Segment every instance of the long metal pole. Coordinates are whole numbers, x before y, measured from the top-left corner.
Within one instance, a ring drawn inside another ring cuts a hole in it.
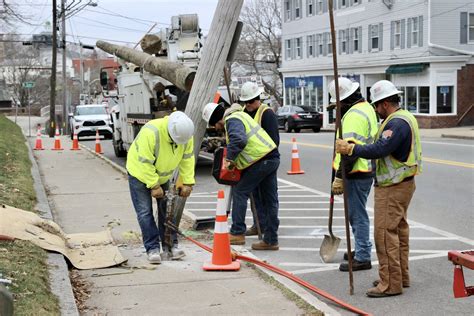
[[[332,44],[333,65],[334,73],[335,86],[336,98],[336,126],[339,134],[339,138],[343,139],[342,138],[341,110],[338,79],[337,57],[336,52],[336,39],[334,22],[333,11],[333,0],[329,0],[329,15],[331,32]],[[340,168],[342,173],[343,183],[344,212],[345,218],[345,227],[347,247],[348,259],[349,271],[350,291],[350,295],[353,295],[354,291],[353,278],[352,267],[351,244],[350,233],[348,219],[348,198],[346,190],[348,188],[347,184],[347,180],[345,170],[345,165],[344,160],[341,156],[340,163]]]
[[[56,0],[52,0],[52,14],[53,18],[52,29],[52,68],[50,80],[50,121],[49,136],[54,137],[56,125],[55,118],[56,81],[57,45],[57,4]]]
[[[67,97],[67,87],[66,64],[66,31],[65,14],[66,16],[65,8],[65,4],[66,0],[61,0],[61,17],[62,41],[61,39],[63,51],[62,58],[62,78],[63,84],[62,82],[63,92],[63,110],[62,108],[63,116],[62,122],[63,126],[63,134],[69,134],[68,114]]]

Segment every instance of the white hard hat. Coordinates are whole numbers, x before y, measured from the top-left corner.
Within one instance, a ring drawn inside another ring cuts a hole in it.
[[[205,105],[202,111],[202,119],[208,123],[209,123],[211,117],[214,111],[219,105],[216,103],[209,103]]]
[[[387,80],[381,80],[377,82],[370,88],[371,100],[372,104],[386,98],[394,95],[403,93],[403,91],[398,90],[393,83]]]
[[[357,82],[353,82],[349,79],[344,77],[340,77],[338,78],[339,90],[339,95],[340,101],[344,100],[345,99],[354,93],[359,87],[359,83]],[[332,103],[336,102],[335,80],[333,80],[329,85],[329,92],[331,96],[330,102]]]
[[[258,86],[255,82],[247,81],[249,82],[246,82],[242,85],[240,97],[240,101],[248,101],[253,99],[261,94],[261,92]]]
[[[173,141],[177,144],[186,144],[192,137],[194,133],[194,125],[191,119],[183,112],[179,111],[175,111],[169,116],[168,125],[168,130],[169,134]]]

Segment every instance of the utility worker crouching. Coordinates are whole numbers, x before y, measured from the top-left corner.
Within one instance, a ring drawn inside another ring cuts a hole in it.
[[[171,259],[176,260],[181,258],[186,254],[177,248],[178,242],[176,232],[172,232],[172,249],[166,249],[165,241],[166,201],[163,194],[168,188],[170,179],[177,167],[184,184],[177,188],[180,197],[188,197],[192,191],[192,187],[195,182],[194,175],[195,162],[193,141],[194,125],[190,118],[180,111],[176,111],[169,116],[152,120],[143,126],[129,149],[126,166],[129,176],[129,183],[131,198],[136,212],[149,262],[156,264],[161,263],[160,248],[160,240],[164,251],[171,252]],[[158,207],[158,227],[153,216],[152,198],[156,198]]]
[[[266,222],[263,241],[252,244],[252,248],[258,250],[279,250],[277,232],[279,227],[278,210],[279,206],[278,197],[274,189],[277,180],[276,175],[280,160],[269,155],[276,147],[271,137],[247,114],[242,111],[242,107],[238,104],[234,104],[224,112],[224,107],[215,103],[209,103],[204,107],[202,115],[203,119],[218,130],[225,130],[227,145],[227,154],[225,162],[225,167],[231,171],[234,167],[242,171],[240,181],[234,186],[233,193],[232,220],[230,239],[231,244],[245,244],[245,235],[246,229],[245,218],[249,196],[257,187],[261,188],[262,203],[266,209]]]
[[[344,140],[337,140],[336,145],[336,151],[345,155],[370,159],[376,159],[376,176],[374,212],[374,237],[379,265],[379,279],[373,282],[374,287],[369,289],[365,294],[370,297],[384,297],[402,294],[402,287],[410,287],[409,268],[409,226],[407,220],[407,210],[415,190],[415,184],[414,177],[422,172],[421,147],[418,125],[415,117],[408,111],[400,108],[400,92],[390,81],[382,80],[375,83],[370,89],[372,102],[383,121],[377,133],[375,143],[368,145],[351,144]]]

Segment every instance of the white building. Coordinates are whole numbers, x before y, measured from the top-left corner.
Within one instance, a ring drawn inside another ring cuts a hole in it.
[[[416,115],[420,126],[429,128],[455,126],[461,124],[474,124],[474,41],[474,0],[334,0],[334,14],[337,44],[337,54],[339,75],[348,77],[360,83],[362,95],[368,98],[370,88],[377,80],[387,79],[393,81],[404,93],[402,105]],[[325,110],[329,100],[327,86],[333,78],[332,51],[327,0],[282,0],[282,40],[283,58],[280,70],[284,77],[284,103],[317,106],[324,114],[324,126],[331,124],[335,115]]]

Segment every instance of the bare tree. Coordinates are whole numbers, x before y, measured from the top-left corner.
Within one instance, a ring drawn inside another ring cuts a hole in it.
[[[266,90],[277,101],[280,106],[282,105],[282,88],[283,76],[278,70],[281,63],[281,13],[280,0],[251,0],[246,2],[240,17],[244,25],[235,61],[242,65],[248,66],[256,74],[261,76]]]
[[[2,30],[4,31],[14,26],[14,23],[19,21],[24,23],[28,23],[27,18],[23,13],[19,11],[18,7],[12,3],[15,1],[0,0],[0,31]]]

